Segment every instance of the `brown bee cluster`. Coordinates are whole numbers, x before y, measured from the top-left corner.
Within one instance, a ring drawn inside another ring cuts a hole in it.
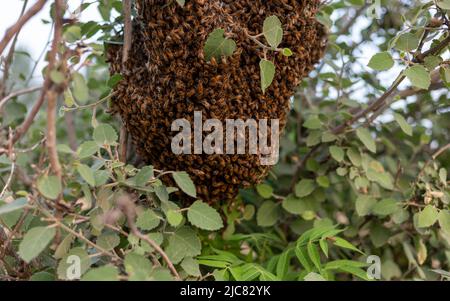
[[[239,189],[260,182],[267,174],[270,167],[260,165],[259,155],[174,155],[171,149],[171,140],[178,133],[170,131],[172,122],[177,119],[188,119],[193,125],[194,111],[201,111],[203,119],[218,119],[224,123],[226,119],[280,119],[280,129],[285,127],[290,100],[297,86],[308,74],[323,55],[326,45],[326,33],[324,27],[314,18],[322,0],[187,0],[183,8],[174,1],[160,0],[136,0],[137,15],[133,21],[133,41],[128,60],[122,66],[120,46],[108,47],[108,57],[112,74],[121,73],[123,78],[115,88],[116,94],[112,103],[112,110],[120,115],[135,144],[138,153],[149,163],[159,169],[168,170],[187,171],[195,182],[199,197],[210,202],[234,199]],[[265,54],[277,67],[274,81],[264,94],[261,89],[259,63],[264,54],[264,50],[247,36],[261,34],[265,17],[277,15],[283,24],[284,36],[280,47],[292,49],[292,57],[285,57],[280,53],[270,51]],[[203,49],[209,34],[218,27],[224,29],[228,38],[232,38],[238,44],[233,56],[206,62]]]

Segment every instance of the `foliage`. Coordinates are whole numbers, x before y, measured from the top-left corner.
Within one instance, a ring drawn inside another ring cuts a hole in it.
[[[37,93],[16,95],[0,106],[0,279],[63,280],[170,280],[179,278],[197,280],[367,280],[367,255],[378,255],[381,259],[382,279],[447,279],[450,266],[450,195],[448,173],[450,162],[448,89],[450,82],[448,1],[383,1],[379,19],[365,13],[373,7],[360,0],[335,0],[322,7],[319,19],[330,31],[328,52],[322,63],[299,87],[293,99],[287,127],[281,139],[280,161],[263,184],[241,192],[238,198],[229,204],[211,205],[196,199],[195,186],[186,172],[159,170],[132,159],[122,160],[121,123],[107,112],[111,88],[121,80],[120,75],[109,77],[104,52],[108,44],[123,43],[114,39],[121,32],[124,22],[122,1],[90,1],[73,11],[73,17],[87,9],[98,9],[103,20],[83,22],[75,18],[64,24],[58,59],[53,66],[42,71],[55,92],[61,94],[55,129],[57,158],[61,166],[61,176],[54,167],[51,139],[46,128],[50,122],[43,107],[24,136],[13,144],[13,138],[36,102]],[[283,26],[275,16],[268,16],[259,36],[248,36],[265,49],[289,56],[292,51],[282,48]],[[223,29],[216,29],[209,37],[204,49],[207,59],[218,59],[234,52],[237,46]],[[6,75],[4,67],[0,100],[14,91],[30,87],[31,69]],[[261,83],[263,90],[272,84],[275,72],[273,63],[261,57]],[[16,48],[12,64],[30,65],[26,58]],[[197,200],[189,205],[179,200],[182,193]],[[42,22],[55,23],[53,13]],[[177,1],[168,5],[185,5],[185,1]],[[79,259],[80,271],[73,269]]]

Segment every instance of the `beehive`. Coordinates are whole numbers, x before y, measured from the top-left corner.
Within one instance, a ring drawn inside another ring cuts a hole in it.
[[[171,150],[171,139],[178,133],[170,131],[173,120],[184,118],[193,122],[194,111],[201,111],[204,119],[216,118],[223,122],[227,119],[279,119],[281,129],[285,126],[289,107],[289,101],[299,83],[308,74],[323,55],[326,44],[326,32],[322,25],[314,18],[322,1],[317,0],[187,0],[183,8],[174,1],[160,0],[136,0],[137,15],[133,21],[133,41],[128,61],[122,67],[120,47],[109,47],[108,51],[111,73],[121,73],[123,78],[115,89],[117,93],[112,102],[113,112],[119,113],[130,134],[139,154],[158,169],[187,171],[195,182],[199,197],[209,202],[233,199],[239,189],[259,182],[267,175],[270,166],[261,166],[257,155],[174,155]],[[261,33],[265,17],[277,15],[283,24],[284,35],[281,47],[290,48],[293,52],[292,57],[283,57],[280,53],[268,52],[268,58],[276,64],[276,76],[268,90],[263,94],[260,83],[259,63],[263,53],[262,49],[246,35],[245,30],[252,35]],[[224,29],[227,36],[236,41],[237,48],[234,54],[217,62],[205,60],[203,50],[208,35],[216,28]]]

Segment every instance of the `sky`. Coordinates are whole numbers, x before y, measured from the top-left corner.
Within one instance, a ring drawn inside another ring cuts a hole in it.
[[[47,42],[51,33],[51,24],[45,24],[42,20],[44,19],[48,21],[51,19],[49,14],[51,1],[48,1],[44,8],[26,24],[25,24],[20,33],[16,49],[28,51],[34,61],[38,59],[40,55],[47,46]],[[4,2],[8,2],[8,5],[3,7],[0,10],[0,33],[2,37],[5,32],[10,26],[16,22],[20,15],[24,1],[22,0],[0,0]],[[100,20],[100,16],[95,5],[93,5],[84,10],[80,17],[81,21],[96,20]],[[89,2],[85,0],[69,0],[68,2],[70,11],[75,11],[79,4]],[[42,59],[37,68],[36,67],[35,77],[38,77],[42,68],[45,67],[45,63]],[[35,0],[28,0],[28,8],[32,6],[35,2]],[[34,64],[33,61],[30,60],[30,64]]]

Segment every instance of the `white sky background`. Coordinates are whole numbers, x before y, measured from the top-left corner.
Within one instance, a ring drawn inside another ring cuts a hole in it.
[[[50,21],[50,6],[53,1],[48,1],[44,8],[26,24],[25,24],[20,33],[16,47],[19,50],[26,50],[31,56],[34,61],[36,61],[46,46],[52,29],[51,24],[43,24],[42,19]],[[24,1],[22,0],[0,0],[0,3],[6,4],[0,10],[0,33],[2,37],[7,29],[16,22],[20,15]],[[81,21],[97,20],[102,21],[97,9],[97,5],[92,5],[83,11],[80,17]],[[69,0],[69,11],[73,12],[82,3],[92,2],[93,1]],[[34,75],[35,80],[39,80],[41,70],[47,65],[42,57]],[[31,7],[35,2],[35,0],[29,0],[27,7]],[[35,64],[30,59],[30,65]]]

